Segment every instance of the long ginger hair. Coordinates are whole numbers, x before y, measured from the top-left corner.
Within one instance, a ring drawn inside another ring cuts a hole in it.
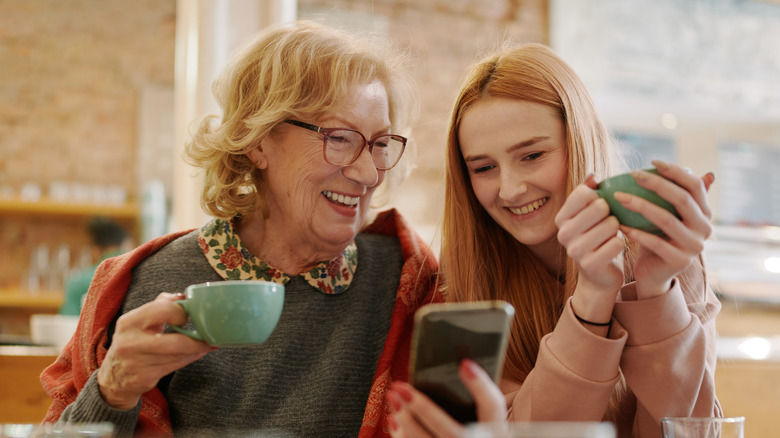
[[[616,156],[608,135],[583,84],[570,67],[547,47],[539,44],[526,44],[513,49],[506,49],[479,62],[470,71],[457,98],[451,117],[447,143],[445,205],[442,238],[441,262],[449,300],[460,301],[502,299],[511,303],[516,309],[504,375],[521,383],[534,366],[542,337],[553,330],[561,313],[566,298],[571,295],[576,285],[577,272],[572,262],[567,259],[565,272],[550,273],[528,249],[494,221],[479,203],[472,189],[468,172],[461,152],[458,135],[461,121],[474,104],[485,98],[500,97],[534,102],[553,108],[565,125],[567,144],[567,195],[592,172],[599,180],[613,173],[617,169],[611,158]]]
[[[599,180],[625,170],[623,159],[598,115],[585,87],[574,71],[548,47],[540,44],[526,44],[513,48],[506,48],[474,65],[462,85],[451,115],[447,142],[445,202],[440,263],[448,299],[452,301],[470,301],[500,299],[510,302],[516,310],[505,363],[504,377],[522,383],[535,365],[541,338],[553,330],[562,312],[564,304],[573,293],[577,284],[578,270],[561,246],[560,256],[565,272],[549,272],[538,258],[493,220],[480,204],[474,193],[460,147],[458,133],[463,116],[481,99],[497,97],[528,101],[549,106],[559,115],[565,126],[567,149],[567,195],[591,173]],[[717,313],[719,306],[711,306],[705,290],[689,288],[694,276],[706,276],[701,256],[692,261],[678,277],[686,302],[706,304],[692,306],[702,323],[711,320]],[[632,414],[632,396],[621,378],[605,413],[605,420]],[[637,252],[637,245],[627,240],[623,255],[624,281],[632,281]],[[710,339],[710,354],[714,354],[714,339]]]

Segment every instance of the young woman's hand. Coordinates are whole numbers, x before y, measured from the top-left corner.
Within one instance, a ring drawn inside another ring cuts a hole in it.
[[[637,290],[637,298],[648,298],[662,294],[669,290],[673,278],[687,267],[691,260],[699,255],[704,249],[704,242],[712,233],[711,219],[712,215],[706,194],[715,177],[711,172],[700,178],[694,175],[677,165],[672,165],[659,161],[652,162],[663,177],[640,171],[635,171],[634,175],[639,185],[655,192],[674,206],[682,219],[679,219],[666,210],[645,200],[626,193],[616,193],[614,198],[630,210],[640,213],[663,232],[665,236],[659,236],[636,229],[625,227],[620,227],[626,237],[638,243],[640,247],[634,270]]]
[[[619,234],[619,224],[616,218],[610,214],[609,205],[594,190],[599,186],[591,174],[585,182],[574,189],[555,217],[555,222],[558,228],[558,239],[579,269],[579,276],[572,303],[575,314],[587,320],[602,323],[610,320],[617,294],[624,281],[621,261],[619,257],[625,245]]]
[[[391,412],[388,418],[392,437],[396,438],[401,437],[408,438],[415,437],[459,437],[463,430],[463,426],[451,417],[442,409],[426,396],[407,383],[401,382],[394,382],[387,394],[387,399]],[[477,417],[479,422],[487,422],[506,421],[507,412],[506,401],[498,386],[493,382],[485,371],[471,360],[466,359],[461,362],[458,371],[460,378],[474,399],[477,409]]]
[[[121,316],[117,321],[115,332],[105,358],[99,369],[97,378],[100,391],[105,401],[115,409],[125,410],[133,408],[144,393],[154,388],[162,377],[202,357],[214,349],[207,344],[177,333],[163,334],[166,323],[181,325],[187,323],[187,317],[182,307],[174,302],[181,297],[173,294],[162,293],[153,301],[145,304]]]

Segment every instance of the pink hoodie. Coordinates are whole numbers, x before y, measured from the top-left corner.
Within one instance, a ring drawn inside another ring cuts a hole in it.
[[[636,300],[635,283],[623,286],[613,312],[613,319],[608,338],[596,336],[576,320],[569,300],[554,331],[543,338],[535,367],[522,384],[505,379],[499,384],[508,401],[510,421],[603,421],[610,398],[622,372],[629,392],[622,399],[615,421],[619,437],[661,437],[660,418],[667,416],[690,416],[699,417],[722,416],[722,411],[715,394],[714,373],[716,364],[715,333],[715,318],[721,305],[708,283],[702,263],[693,262],[689,268],[699,271],[691,290],[701,291],[694,302],[686,302],[678,279],[666,294],[648,300]]]

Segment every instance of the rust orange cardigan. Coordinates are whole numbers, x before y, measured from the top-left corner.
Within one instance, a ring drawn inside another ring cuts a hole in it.
[[[94,371],[98,369],[106,355],[109,342],[107,328],[117,316],[131,280],[133,268],[166,244],[193,230],[188,230],[169,234],[152,240],[123,255],[108,259],[100,265],[92,281],[80,318],[76,332],[54,363],[44,370],[41,376],[43,387],[52,399],[52,403],[43,422],[56,422],[64,410],[76,397]],[[392,315],[391,324],[371,387],[359,437],[389,437],[386,417],[388,412],[385,397],[386,388],[395,380],[408,381],[410,342],[414,312],[423,304],[444,300],[435,289],[435,280],[438,264],[428,245],[417,235],[396,211],[392,209],[381,213],[363,232],[399,236],[404,260],[398,292]],[[142,396],[143,405],[135,429],[135,436],[173,436],[167,401],[156,387]]]

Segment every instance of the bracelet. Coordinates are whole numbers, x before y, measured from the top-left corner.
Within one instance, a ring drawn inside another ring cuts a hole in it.
[[[574,315],[576,319],[582,323],[590,325],[603,327],[607,326],[611,326],[611,319],[609,322],[603,323],[598,323],[589,321],[583,318],[582,318],[575,313],[573,312]]]

